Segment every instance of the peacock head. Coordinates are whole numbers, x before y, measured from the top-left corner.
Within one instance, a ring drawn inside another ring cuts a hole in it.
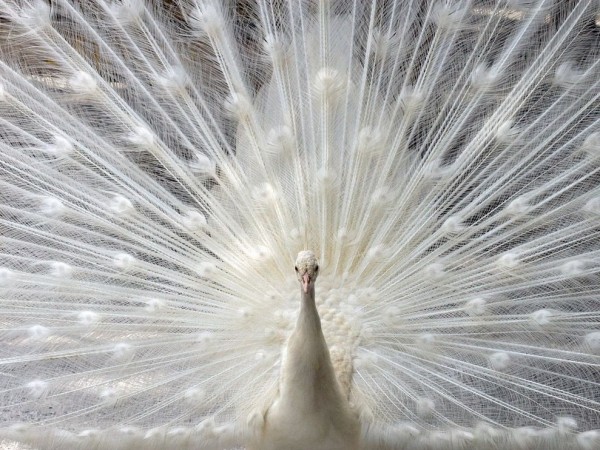
[[[295,264],[295,269],[298,279],[301,283],[304,292],[308,294],[309,287],[314,285],[319,272],[319,268],[317,260],[313,252],[306,250],[299,253]]]

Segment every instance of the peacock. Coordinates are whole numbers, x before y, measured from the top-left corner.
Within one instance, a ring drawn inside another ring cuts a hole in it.
[[[0,0],[0,449],[384,450],[389,449],[600,449],[600,2],[594,0],[45,0]]]

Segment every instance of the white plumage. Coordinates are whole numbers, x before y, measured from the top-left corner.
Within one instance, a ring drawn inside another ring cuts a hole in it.
[[[265,412],[258,410],[251,417],[251,421],[256,420],[254,424],[256,436],[255,448],[262,450],[274,450],[278,449],[301,450],[307,448],[318,450],[359,450],[360,429],[358,413],[349,403],[350,393],[350,386],[343,381],[352,377],[352,364],[340,364],[344,361],[332,361],[323,334],[315,297],[315,282],[319,272],[319,267],[314,254],[309,251],[299,252],[295,268],[301,287],[301,302],[297,322],[287,341],[277,392],[272,402],[268,402]]]
[[[52,449],[404,449],[599,449],[600,439],[600,4],[595,0],[278,1],[144,0],[0,0],[0,447]]]

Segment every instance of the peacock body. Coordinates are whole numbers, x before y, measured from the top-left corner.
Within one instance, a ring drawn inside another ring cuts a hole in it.
[[[224,1],[197,0],[0,0],[0,447],[14,449],[354,449],[600,449],[600,4],[595,0],[396,0],[360,2],[330,0]],[[303,273],[294,274],[295,255],[308,248],[315,253]],[[310,273],[313,290],[304,290],[304,273]]]

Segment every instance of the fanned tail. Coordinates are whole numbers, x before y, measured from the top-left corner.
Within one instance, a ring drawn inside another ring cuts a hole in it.
[[[366,447],[385,448],[596,448],[598,441],[600,346],[599,260],[600,66],[597,1],[477,1],[295,2],[140,1],[0,0],[0,340],[0,398],[5,406],[0,437],[46,448],[224,448],[244,445],[256,424],[246,416],[276,390],[282,350],[299,309],[292,261],[299,250],[312,248],[322,266],[316,302],[339,381],[361,415]]]

